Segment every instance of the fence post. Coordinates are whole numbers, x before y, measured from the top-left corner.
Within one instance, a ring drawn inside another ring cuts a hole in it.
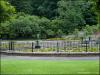
[[[33,48],[34,44],[32,41],[32,51],[33,53]]]
[[[14,50],[14,42],[10,41],[9,42],[9,50]]]
[[[88,42],[86,40],[86,52],[88,52]]]
[[[9,50],[11,50],[11,42],[9,40]]]
[[[14,52],[14,41],[12,41],[12,49]]]
[[[59,44],[57,40],[57,52],[59,52]]]
[[[13,42],[11,40],[11,50],[13,50]]]

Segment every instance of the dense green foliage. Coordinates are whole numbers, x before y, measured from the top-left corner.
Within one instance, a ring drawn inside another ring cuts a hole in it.
[[[7,1],[1,0],[0,1],[0,23],[11,18],[14,14],[15,13],[15,9],[12,5],[11,7],[11,3],[10,5]]]
[[[63,32],[59,29],[57,25],[59,24],[57,23],[56,25],[56,20],[54,20],[50,21],[50,20],[44,17],[40,18],[41,17],[26,15],[28,16],[19,16],[18,18],[14,19],[9,22],[9,21],[4,22],[6,23],[1,23],[1,25],[2,29],[1,27],[3,34],[4,32],[7,36],[5,37],[16,38],[34,38],[34,40],[37,36],[37,34],[40,34],[40,37],[43,38],[58,37],[59,35],[59,38],[62,33],[63,35]]]
[[[61,37],[70,33],[74,33],[72,32],[76,29],[81,30],[87,25],[91,26],[93,25],[97,25],[99,20],[98,15],[99,17],[99,11],[100,7],[98,3],[98,0],[94,1],[90,0],[2,0],[0,3],[0,10],[1,14],[0,15],[0,19],[2,23],[0,25],[0,37],[5,38],[12,38],[16,39],[21,38],[33,38],[35,39],[37,34],[40,34],[40,38],[48,38]],[[15,14],[15,10],[16,8],[16,12]]]
[[[24,13],[33,15],[34,13],[34,15],[43,16],[49,18],[54,18],[57,14],[57,2],[60,0],[7,0],[14,6],[15,6],[17,11],[20,12],[24,12]]]

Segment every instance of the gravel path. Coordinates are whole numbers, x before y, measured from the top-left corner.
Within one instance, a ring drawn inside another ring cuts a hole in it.
[[[11,56],[1,55],[1,59],[5,59],[9,60],[10,59],[23,60],[99,60],[99,57],[95,56],[97,57],[38,57],[24,56]]]

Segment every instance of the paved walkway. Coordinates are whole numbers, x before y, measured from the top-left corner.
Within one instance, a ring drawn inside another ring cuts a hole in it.
[[[13,56],[1,55],[1,59],[8,59],[6,60],[10,59],[23,60],[99,60],[99,57],[95,56],[97,57],[38,57],[24,56]]]

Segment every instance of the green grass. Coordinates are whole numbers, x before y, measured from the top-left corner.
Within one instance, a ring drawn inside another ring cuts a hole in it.
[[[9,75],[14,74],[12,75],[21,74],[28,74],[26,75],[31,74],[53,74],[51,75],[56,74],[76,74],[74,75],[81,74],[91,74],[89,75],[93,74],[97,74],[99,75],[99,61],[97,60],[92,61],[94,60],[72,60],[68,61],[70,60],[62,61],[55,61],[47,60],[49,61],[39,60],[1,60],[1,74],[11,74]]]

